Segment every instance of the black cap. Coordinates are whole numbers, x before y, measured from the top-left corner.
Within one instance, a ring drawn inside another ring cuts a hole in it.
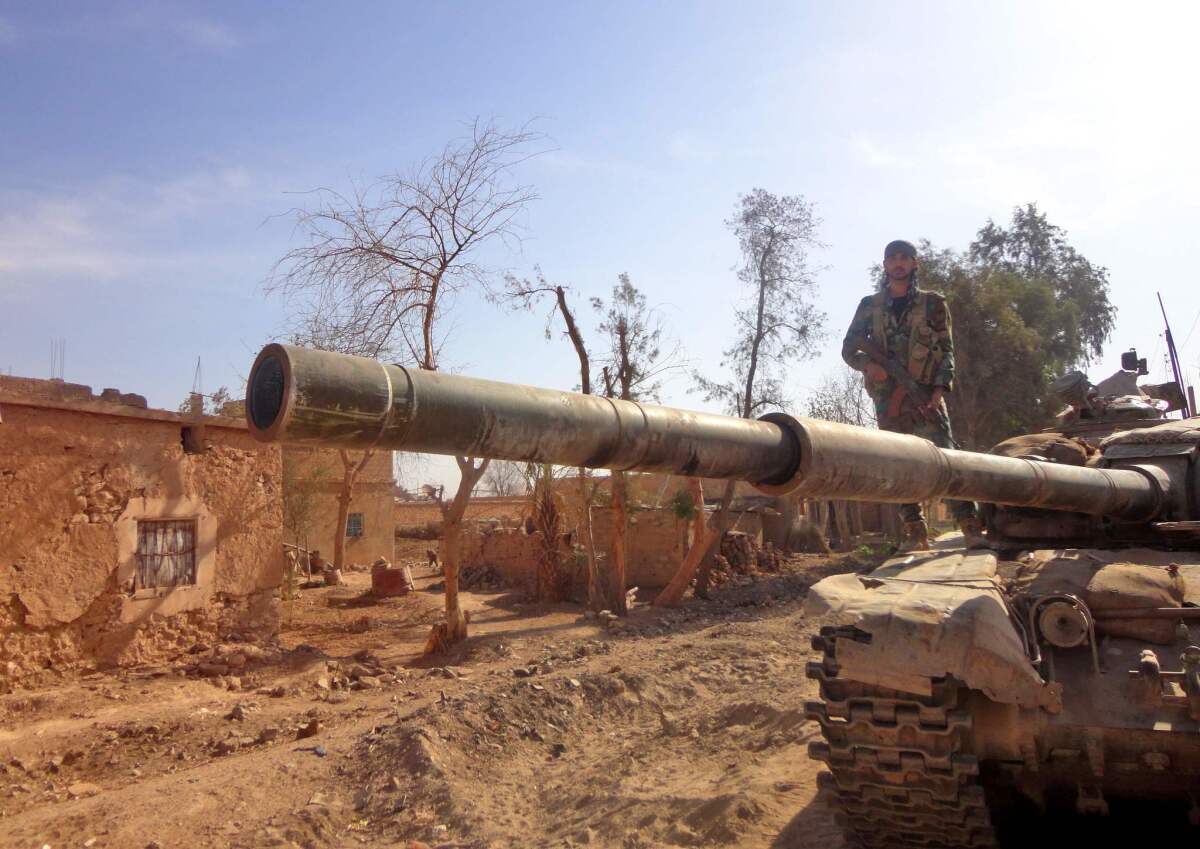
[[[886,245],[884,253],[884,260],[895,253],[900,253],[908,256],[914,259],[917,257],[917,252],[915,247],[912,243],[905,240],[893,240]]]

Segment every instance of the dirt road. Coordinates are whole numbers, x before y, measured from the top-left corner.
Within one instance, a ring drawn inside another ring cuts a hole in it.
[[[458,652],[432,666],[418,654],[442,600],[425,577],[415,595],[377,602],[364,596],[368,577],[351,573],[347,587],[303,590],[278,646],[208,645],[166,667],[93,675],[47,690],[0,697],[0,846],[14,849],[232,847],[407,847],[413,840],[444,847],[823,847],[843,845],[830,813],[815,796],[816,765],[806,757],[806,743],[819,732],[803,718],[803,702],[816,694],[804,673],[811,629],[799,612],[804,589],[831,568],[801,561],[788,574],[723,588],[709,601],[666,612],[640,604],[622,628],[609,629],[574,606],[528,607],[510,593],[466,594],[472,637]]]

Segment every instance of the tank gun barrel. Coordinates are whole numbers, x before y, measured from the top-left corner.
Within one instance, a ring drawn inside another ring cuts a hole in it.
[[[923,438],[774,413],[756,421],[384,364],[375,360],[272,343],[259,353],[248,380],[246,412],[250,432],[259,440],[296,442],[343,448],[377,448],[749,481],[766,493],[855,500],[912,502],[944,497],[1072,511],[1138,521],[1153,519],[1163,507],[1164,487],[1152,470],[1137,468],[1104,469],[1070,466],[938,448]]]

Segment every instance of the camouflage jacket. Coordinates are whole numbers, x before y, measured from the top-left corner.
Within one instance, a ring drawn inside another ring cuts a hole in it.
[[[858,336],[865,336],[878,344],[890,358],[904,364],[916,382],[928,390],[939,385],[950,391],[953,387],[954,363],[951,318],[943,295],[913,286],[907,304],[897,316],[893,309],[893,299],[886,289],[865,297],[860,301],[843,342],[842,357],[853,369],[864,371],[871,359],[853,343]],[[865,378],[866,388],[881,415],[886,412],[898,387],[890,377],[879,385]],[[913,405],[905,397],[902,409],[909,410]]]

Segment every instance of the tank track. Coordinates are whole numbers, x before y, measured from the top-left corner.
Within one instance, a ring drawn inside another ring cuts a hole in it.
[[[950,680],[935,682],[933,696],[926,698],[839,678],[836,657],[838,640],[865,639],[866,635],[852,628],[823,628],[812,645],[825,656],[807,666],[808,677],[819,681],[822,701],[805,703],[805,715],[820,724],[825,741],[809,743],[809,757],[825,762],[829,769],[818,776],[818,788],[831,795],[836,818],[850,844],[872,849],[983,847],[998,846],[982,786],[978,783],[979,767],[977,758],[965,751],[971,737],[972,713],[961,706],[966,691]]]

